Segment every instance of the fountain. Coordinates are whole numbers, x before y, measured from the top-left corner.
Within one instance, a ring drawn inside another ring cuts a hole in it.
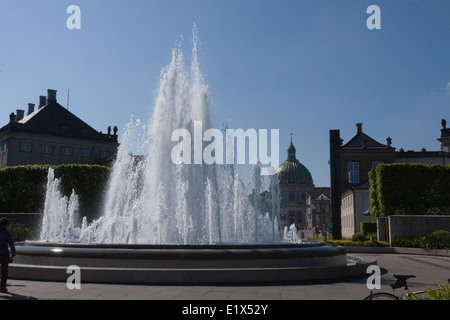
[[[28,241],[17,249],[17,256],[11,270],[11,277],[65,281],[67,265],[76,265],[82,268],[82,281],[124,283],[209,283],[284,282],[336,278],[365,273],[365,261],[349,266],[345,250],[318,243],[302,243],[291,229],[289,242],[281,238],[278,225],[279,209],[278,179],[276,175],[270,176],[270,212],[266,212],[260,197],[262,182],[259,164],[254,165],[251,176],[253,193],[251,198],[234,165],[192,164],[172,161],[174,155],[186,157],[188,150],[173,148],[172,133],[179,128],[194,133],[196,123],[202,123],[202,133],[210,127],[209,90],[200,71],[197,56],[197,37],[194,31],[193,51],[190,72],[186,72],[183,52],[179,48],[173,50],[171,62],[162,72],[152,118],[148,126],[142,126],[139,120],[132,118],[128,124],[112,170],[102,216],[88,223],[85,217],[79,225],[77,196],[73,193],[70,199],[59,194],[59,180],[54,177],[53,170],[49,168],[45,209],[39,241]],[[131,155],[138,147],[147,155],[138,160]],[[192,149],[204,147],[192,142]]]

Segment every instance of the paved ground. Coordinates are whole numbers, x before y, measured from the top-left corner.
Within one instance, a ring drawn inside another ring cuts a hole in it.
[[[361,278],[331,283],[317,283],[289,285],[254,286],[181,286],[96,284],[82,283],[80,289],[68,290],[66,283],[29,281],[11,279],[8,283],[9,294],[0,294],[0,300],[173,300],[188,301],[207,300],[335,300],[362,300],[369,292],[366,283],[367,278]],[[445,257],[403,254],[357,254],[361,256],[373,257],[377,259],[382,271],[381,284],[381,291],[393,291],[388,285],[394,281],[392,274],[413,274],[417,277],[409,281],[411,291],[431,287],[436,283],[441,283],[450,278],[450,257]]]

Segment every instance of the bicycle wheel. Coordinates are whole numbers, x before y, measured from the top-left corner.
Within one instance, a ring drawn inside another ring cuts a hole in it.
[[[363,299],[366,300],[397,300],[399,299],[396,295],[384,292],[378,292],[380,293],[375,293],[370,295]]]

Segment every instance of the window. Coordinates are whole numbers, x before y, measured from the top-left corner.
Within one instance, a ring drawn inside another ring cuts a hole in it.
[[[90,158],[91,156],[91,150],[89,149],[81,149],[81,157],[84,158]]]
[[[291,192],[289,195],[289,200],[290,202],[294,202],[295,200],[295,196],[294,192]]]
[[[61,154],[64,156],[72,156],[72,147],[62,147],[61,150]]]
[[[31,143],[20,143],[20,152],[31,152]]]
[[[42,145],[41,148],[41,153],[44,154],[51,154],[52,152],[52,146],[48,145]]]
[[[382,161],[372,161],[372,168],[375,168],[377,165],[385,163]]]
[[[100,158],[103,159],[108,158],[110,155],[110,153],[106,151],[100,151]]]
[[[351,183],[359,183],[359,162],[348,162],[348,182]]]

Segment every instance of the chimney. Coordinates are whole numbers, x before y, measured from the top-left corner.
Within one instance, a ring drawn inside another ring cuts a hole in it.
[[[362,123],[356,123],[356,129],[357,127],[356,134],[358,134],[362,133]]]
[[[34,112],[35,104],[29,103],[28,106],[28,111],[27,115],[29,115]]]
[[[16,122],[17,122],[24,118],[24,112],[26,111],[17,109],[16,112],[17,116],[16,118]]]
[[[57,91],[56,90],[48,89],[47,92],[48,92],[47,99],[47,104],[48,104],[52,102],[56,102],[57,101],[56,96]]]
[[[38,107],[39,109],[46,105],[46,96],[39,96],[39,105]]]

